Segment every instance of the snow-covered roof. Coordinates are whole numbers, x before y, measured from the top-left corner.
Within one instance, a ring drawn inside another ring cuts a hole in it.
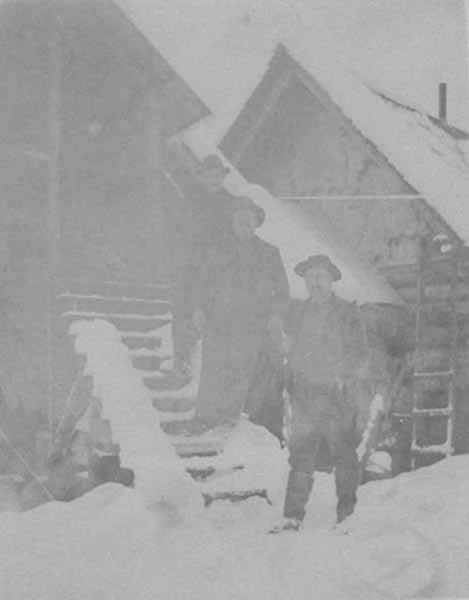
[[[175,0],[170,3],[163,0],[116,0],[116,2],[209,106],[214,114],[186,132],[185,138],[197,154],[204,155],[212,151],[232,124],[261,79],[278,44],[282,43],[296,61],[313,76],[360,131],[373,142],[418,193],[422,194],[463,239],[469,240],[469,164],[463,142],[458,142],[427,115],[436,112],[437,81],[447,81],[449,85],[449,112],[461,128],[469,126],[469,116],[464,99],[468,91],[465,56],[464,0],[414,0],[411,5],[405,0],[396,0],[392,3],[381,0],[350,0],[345,6],[342,0],[322,0],[312,3],[308,0]],[[373,90],[378,90],[420,110],[411,111],[387,101]]]
[[[353,71],[365,75],[381,89],[393,95],[399,94],[406,103],[421,106],[424,112],[433,113],[437,110],[437,86],[440,81],[448,82],[449,99],[448,108],[453,123],[463,128],[468,126],[469,118],[466,101],[468,85],[465,63],[466,41],[464,0],[347,0],[204,0],[114,0],[147,37],[165,56],[215,113],[214,121],[221,122],[230,111],[235,116],[258,82],[276,45],[289,39],[306,39],[313,54],[325,56],[332,55]],[[208,132],[204,125],[204,138]],[[217,132],[224,130],[217,125]]]
[[[409,110],[382,97],[352,75],[340,71],[323,63],[319,64],[309,54],[307,45],[298,41],[292,53],[314,77],[319,81],[335,103],[367,138],[371,140],[416,191],[423,196],[465,241],[469,241],[469,161],[460,142],[441,127],[434,123],[429,116],[416,110]]]
[[[290,55],[295,61],[287,61],[287,65],[296,63],[327,93],[333,102],[365,137],[372,142],[405,179],[452,227],[465,241],[469,241],[469,159],[463,148],[467,141],[463,132],[446,127],[436,119],[414,108],[404,105],[373,89],[353,75],[331,61],[311,54],[310,43],[305,39],[290,40],[286,52],[282,45],[277,49],[276,56]],[[241,122],[242,117],[235,122],[233,129]]]

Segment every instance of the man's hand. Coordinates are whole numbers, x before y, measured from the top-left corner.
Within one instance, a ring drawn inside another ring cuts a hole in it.
[[[195,328],[199,333],[204,329],[206,321],[206,318],[204,312],[200,309],[196,309],[193,314],[192,321]]]

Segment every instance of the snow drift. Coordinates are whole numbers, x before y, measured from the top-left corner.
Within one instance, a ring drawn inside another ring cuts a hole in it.
[[[357,513],[345,523],[347,536],[342,529],[332,530],[334,508],[333,479],[322,474],[316,478],[304,530],[299,534],[265,535],[266,529],[281,512],[281,498],[277,496],[272,507],[257,498],[240,504],[216,503],[197,518],[175,527],[156,517],[159,509],[150,511],[140,503],[137,492],[112,484],[100,487],[71,504],[51,503],[24,514],[3,513],[0,517],[0,595],[3,600],[45,599],[50,600],[129,600],[223,598],[229,600],[283,600],[289,597],[304,600],[316,597],[326,600],[376,599],[381,600],[427,597],[463,597],[469,595],[469,514],[467,510],[469,457],[453,457],[431,467],[390,480],[365,485],[360,489]],[[253,461],[254,438],[245,430],[238,432],[229,449],[230,456]],[[281,479],[284,463],[266,456],[267,440],[260,442],[258,465]]]

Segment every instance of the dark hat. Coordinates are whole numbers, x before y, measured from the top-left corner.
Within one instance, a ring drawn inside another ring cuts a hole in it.
[[[204,158],[197,168],[197,173],[202,174],[213,169],[220,169],[224,170],[225,174],[228,174],[231,170],[225,166],[220,158],[215,154],[210,154]]]
[[[297,275],[304,277],[309,269],[314,268],[327,270],[331,275],[334,281],[340,280],[342,276],[340,271],[332,262],[328,256],[321,254],[311,256],[297,264],[294,270]]]
[[[234,214],[239,211],[248,210],[254,213],[256,217],[257,221],[257,227],[260,227],[264,222],[266,217],[264,209],[257,204],[250,198],[246,196],[236,197],[236,200],[234,210]]]

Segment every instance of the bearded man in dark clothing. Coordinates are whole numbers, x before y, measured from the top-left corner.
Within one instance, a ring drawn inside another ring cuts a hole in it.
[[[205,265],[198,289],[197,306],[193,316],[194,324],[202,333],[203,347],[202,370],[197,402],[196,417],[191,430],[197,432],[223,424],[235,424],[243,410],[249,385],[256,359],[267,335],[278,336],[282,333],[282,320],[288,304],[289,290],[287,278],[279,250],[256,235],[256,229],[264,223],[265,215],[264,210],[248,198],[237,198],[234,205],[232,221],[232,232],[219,247],[214,245]]]
[[[324,450],[328,450],[334,467],[337,497],[337,522],[343,521],[354,509],[360,472],[356,449],[360,441],[360,434],[358,426],[359,407],[354,396],[354,384],[367,355],[366,341],[357,307],[337,297],[332,291],[332,284],[342,278],[339,270],[326,255],[316,255],[296,265],[295,272],[304,278],[310,297],[301,304],[293,322],[291,337],[292,341],[288,369],[288,386],[292,410],[291,432],[289,442],[290,470],[284,507],[284,516],[271,532],[276,533],[285,530],[299,530],[305,515],[305,508],[312,489],[314,472],[320,467]]]
[[[229,225],[229,212],[233,203],[233,197],[224,189],[223,184],[229,170],[216,155],[209,155],[199,165],[195,174],[179,173],[177,180],[182,195],[177,203],[179,208],[171,205],[173,225],[174,246],[172,258],[175,278],[172,290],[173,332],[175,363],[174,375],[183,383],[190,375],[190,358],[191,352],[201,334],[194,326],[192,317],[195,306],[194,289],[204,270],[211,244],[219,245]]]

